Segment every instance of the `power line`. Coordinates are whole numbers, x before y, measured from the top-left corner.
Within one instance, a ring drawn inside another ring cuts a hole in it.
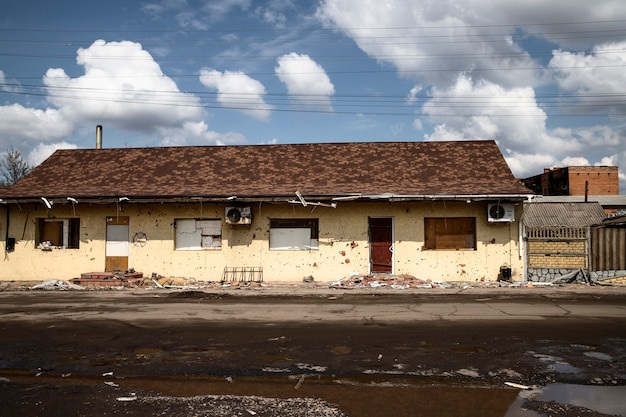
[[[481,28],[508,28],[531,27],[547,27],[608,24],[626,24],[626,19],[614,19],[612,20],[559,21],[547,22],[523,22],[512,24],[492,24],[470,25],[461,25],[457,24],[451,25],[405,26],[382,27],[368,26],[340,27],[344,30],[372,30],[376,31],[397,30],[438,29]],[[42,28],[28,28],[22,27],[18,28],[0,27],[0,32],[8,31],[21,32],[67,33],[91,33],[95,32],[110,33],[151,33],[168,34],[181,33],[181,29],[151,29],[147,30],[129,29],[116,30],[108,28],[73,29],[67,28],[48,29]],[[296,30],[300,30],[300,27],[264,28],[224,27],[226,28],[184,29],[185,33],[257,32],[264,33],[290,32]],[[335,28],[322,28],[315,30],[332,31]]]
[[[220,103],[203,103],[196,99],[201,97],[187,97],[187,101],[181,99],[181,93],[175,93],[160,95],[148,92],[133,99],[102,96],[102,93],[111,93],[111,91],[93,89],[89,95],[75,93],[85,93],[84,89],[70,94],[65,90],[62,95],[53,96],[54,99],[139,105],[147,107],[182,107],[216,109],[256,112],[263,111],[298,113],[309,113],[392,116],[425,117],[465,117],[484,116],[506,118],[578,117],[597,117],[597,113],[589,110],[621,105],[623,101],[614,103],[596,100],[583,102],[582,104],[560,104],[556,101],[542,105],[543,109],[552,107],[573,110],[567,113],[543,112],[535,114],[505,113],[496,113],[492,110],[538,108],[534,102],[521,103],[508,98],[504,102],[500,97],[496,102],[492,102],[494,97],[479,97],[478,102],[475,97],[451,98],[447,103],[446,98],[430,100],[427,114],[415,112],[418,108],[406,105],[398,100],[384,103],[372,103],[369,97],[362,101],[357,101],[353,98],[346,102],[342,97],[332,97],[332,110],[309,108],[294,108],[289,105],[292,99],[304,99],[309,106],[326,105],[329,97],[306,95],[297,96],[279,95],[280,102],[273,100],[266,103],[258,100],[250,101],[250,95],[238,94],[223,97],[224,101]],[[434,112],[429,109],[453,109],[461,107],[470,110],[461,114],[446,112]],[[21,93],[32,96],[49,96],[45,92]],[[626,115],[624,111],[612,112],[613,115]],[[372,111],[373,106],[385,111]],[[409,111],[396,111],[400,107]],[[214,98],[220,94],[208,94]],[[624,98],[626,93],[618,95]],[[585,109],[584,113],[576,109]],[[473,108],[481,111],[472,112]],[[615,93],[607,96],[613,98]]]

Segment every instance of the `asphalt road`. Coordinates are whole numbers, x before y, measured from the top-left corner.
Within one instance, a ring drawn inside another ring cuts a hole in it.
[[[503,416],[518,392],[503,384],[508,381],[530,386],[559,382],[602,385],[626,385],[626,287],[569,287],[518,289],[416,290],[336,290],[296,286],[279,288],[187,291],[143,290],[63,292],[59,291],[0,291],[0,415],[145,415],[147,410],[180,410],[171,415],[185,415],[182,410],[194,409],[194,415],[205,415],[198,410],[219,407],[186,403],[119,401],[125,398],[143,397],[193,398],[209,395],[250,395],[296,401],[314,397],[328,402],[317,415],[384,416],[434,415]],[[244,407],[239,415],[291,415],[277,412],[276,403],[263,408],[257,400],[257,411]]]

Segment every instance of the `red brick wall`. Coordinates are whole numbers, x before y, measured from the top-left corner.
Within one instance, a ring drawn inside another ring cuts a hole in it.
[[[569,195],[585,195],[585,182],[588,181],[588,195],[619,195],[618,167],[600,166],[602,167],[568,167],[569,175]]]

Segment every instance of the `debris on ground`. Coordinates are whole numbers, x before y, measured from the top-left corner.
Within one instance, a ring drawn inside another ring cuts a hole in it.
[[[339,280],[331,283],[330,288],[388,288],[397,289],[420,288],[432,288],[434,284],[432,281],[428,281],[417,278],[411,275],[391,275],[387,274],[373,275],[364,275],[354,274]]]
[[[305,276],[301,282],[287,281],[266,282],[245,280],[215,281],[199,280],[193,277],[166,277],[154,272],[148,276],[131,268],[126,271],[100,272],[82,273],[80,277],[65,281],[54,279],[44,281],[38,284],[37,281],[0,281],[0,291],[57,290],[118,290],[131,289],[164,290],[247,290],[291,288],[324,289],[342,289],[347,290],[358,289],[403,290],[430,289],[467,290],[474,288],[482,289],[491,288],[531,288],[593,286],[626,286],[626,276],[621,270],[619,275],[599,279],[591,274],[591,283],[587,279],[588,275],[578,271],[551,281],[510,281],[478,279],[473,281],[442,281],[418,278],[408,274],[361,274],[353,273],[346,277],[338,280],[316,282],[312,276]]]
[[[589,275],[584,269],[580,269],[558,276],[554,279],[550,281],[554,284],[566,284],[577,283],[588,284],[592,285],[593,283]]]
[[[523,403],[523,409],[537,412],[547,416],[579,417],[615,417],[617,416],[602,413],[583,407],[551,401],[528,400]]]
[[[40,284],[35,285],[30,288],[33,290],[61,290],[65,291],[70,290],[84,290],[85,288],[81,286],[67,281],[50,279],[44,281]]]
[[[272,416],[279,415],[285,417],[346,417],[336,405],[317,398],[269,398],[253,396],[211,395],[182,398],[178,397],[158,396],[141,398],[137,405],[138,407],[142,405],[147,406],[151,414],[164,414],[182,416],[194,416],[229,417],[235,415],[257,415]]]
[[[125,271],[99,272],[82,273],[80,278],[73,278],[71,282],[78,285],[87,286],[111,287],[116,286],[131,286],[135,281],[139,280],[143,277],[143,273],[137,272],[133,269],[130,269]]]

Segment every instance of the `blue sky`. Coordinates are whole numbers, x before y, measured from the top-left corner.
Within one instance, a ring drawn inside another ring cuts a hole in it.
[[[516,177],[532,176],[551,166],[612,165],[620,166],[620,190],[626,192],[626,3],[609,0],[528,0],[524,2],[469,0],[269,0],[161,0],[131,1],[25,0],[4,5],[0,20],[0,153],[14,146],[33,164],[38,164],[58,148],[93,148],[96,125],[104,125],[104,147],[124,147],[373,141],[496,140]]]

